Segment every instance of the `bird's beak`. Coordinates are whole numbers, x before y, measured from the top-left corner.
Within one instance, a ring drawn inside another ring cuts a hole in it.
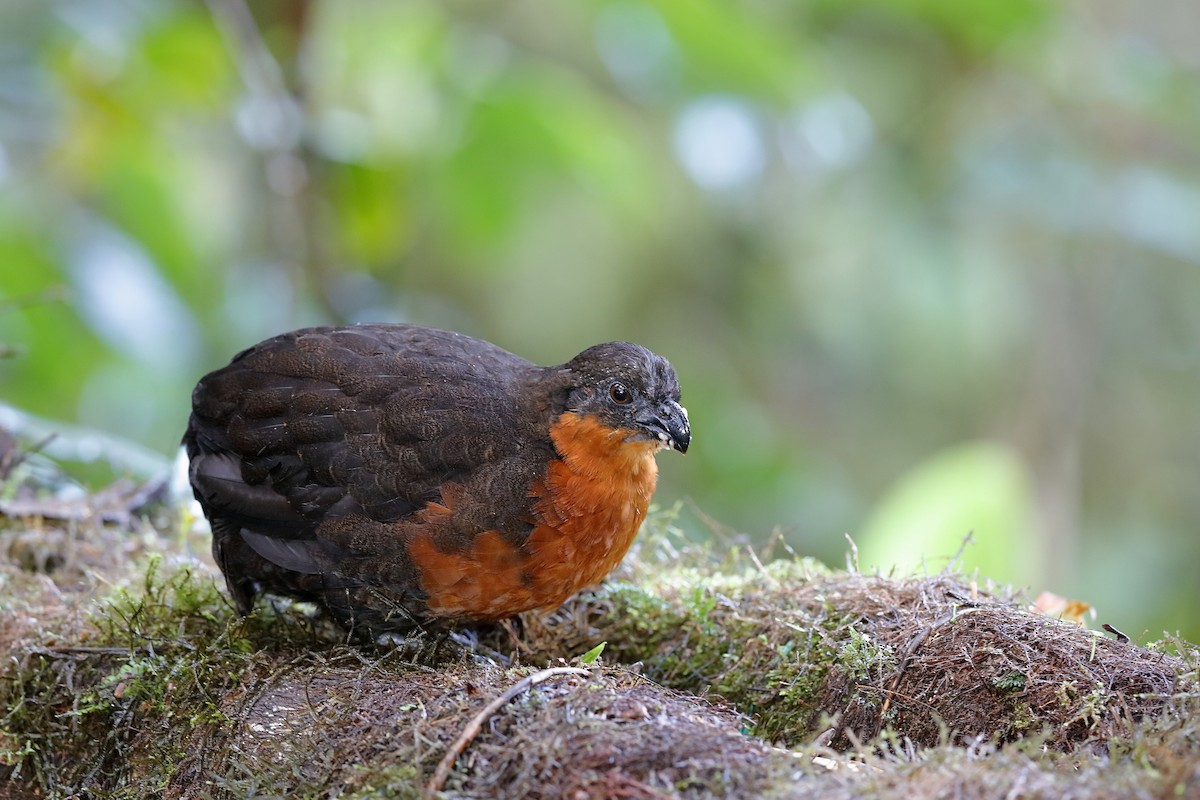
[[[686,453],[691,439],[690,427],[687,410],[676,401],[668,399],[662,402],[652,415],[638,420],[639,423],[661,441],[664,446],[669,446],[682,453]]]

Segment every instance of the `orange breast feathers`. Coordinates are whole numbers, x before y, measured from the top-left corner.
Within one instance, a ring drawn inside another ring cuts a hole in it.
[[[623,559],[640,527],[656,486],[657,470],[654,454],[662,446],[656,441],[626,441],[630,431],[607,428],[592,416],[564,412],[549,431],[560,457],[551,463],[542,481],[531,489],[536,526],[522,546],[516,547],[493,530],[477,535],[469,549],[446,552],[439,549],[430,534],[418,533],[408,545],[431,613],[436,616],[497,620],[531,609],[556,607],[582,588],[598,583]]]

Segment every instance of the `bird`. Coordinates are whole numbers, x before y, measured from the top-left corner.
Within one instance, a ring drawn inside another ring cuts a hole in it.
[[[259,594],[309,601],[324,609],[344,628],[376,637],[409,630],[499,621],[529,610],[557,608],[580,590],[597,584],[620,563],[636,537],[657,486],[657,452],[666,449],[687,453],[692,433],[675,371],[666,359],[637,344],[617,341],[591,346],[563,364],[541,367],[492,343],[460,333],[412,324],[391,323],[302,328],[257,343],[197,382],[184,441],[192,490],[211,526],[213,555],[239,614],[250,615]]]

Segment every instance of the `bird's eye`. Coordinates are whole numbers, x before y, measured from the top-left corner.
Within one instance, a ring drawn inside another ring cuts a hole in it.
[[[609,391],[610,397],[615,403],[622,405],[629,404],[632,400],[632,393],[622,384],[618,382],[612,384]]]

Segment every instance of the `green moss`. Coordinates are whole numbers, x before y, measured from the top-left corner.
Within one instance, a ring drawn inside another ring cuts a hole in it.
[[[613,603],[610,626],[602,631],[615,660],[640,661],[651,678],[675,689],[718,695],[754,720],[747,731],[773,741],[798,742],[807,737],[819,715],[817,699],[837,658],[835,648],[846,620],[828,613],[826,602],[807,611],[800,605],[780,614],[778,600],[781,587],[800,585],[824,569],[815,563],[796,560],[733,573],[684,567],[659,571],[639,585],[620,583],[609,587],[606,598]],[[889,650],[860,636],[843,655],[853,667],[877,671],[894,662]]]
[[[142,796],[164,785],[181,758],[191,732],[196,726],[221,720],[217,699],[251,667],[253,648],[241,631],[245,624],[234,616],[211,578],[198,575],[188,566],[165,570],[160,559],[150,559],[138,586],[119,588],[91,614],[93,629],[86,641],[30,649],[21,663],[10,665],[0,678],[0,704],[9,709],[0,720],[0,757],[14,778],[32,780],[50,795],[92,793],[120,786],[129,797]]]
[[[895,656],[890,646],[875,641],[868,635],[854,627],[846,628],[847,639],[838,646],[836,662],[855,682],[871,680],[879,681],[884,676],[895,671],[897,664]]]
[[[764,574],[770,579],[776,581],[782,585],[787,585],[797,582],[811,580],[818,577],[828,577],[834,575],[834,571],[818,560],[807,557],[797,557],[795,558],[781,558],[766,564],[764,568]]]
[[[997,690],[1003,693],[1014,693],[1024,691],[1027,685],[1027,676],[1023,673],[1017,670],[1010,670],[993,678],[992,683]]]
[[[424,775],[416,766],[409,764],[395,764],[388,766],[356,766],[356,773],[345,782],[347,793],[339,795],[344,800],[414,800],[422,795],[422,782]]]
[[[1095,726],[1105,713],[1109,701],[1112,695],[1102,683],[1097,683],[1091,691],[1082,696],[1076,715],[1064,725],[1067,726],[1080,723],[1086,725],[1090,728]]]
[[[1012,705],[1005,738],[1017,738],[1029,732],[1038,725],[1038,719],[1030,705],[1024,702],[1019,702]]]
[[[673,524],[680,508],[652,511],[642,534],[642,553],[657,552],[663,556],[657,566],[644,557],[637,583],[613,583],[603,591],[613,608],[600,633],[609,643],[604,655],[620,662],[641,662],[646,673],[655,680],[676,689],[720,696],[754,720],[748,731],[772,740],[795,742],[807,736],[818,715],[817,697],[826,683],[840,629],[847,623],[828,601],[791,603],[781,614],[781,597],[803,593],[815,578],[827,577],[833,573],[821,563],[809,558],[782,558],[763,564],[736,546],[726,553],[722,563],[715,564],[712,552],[688,543]]]
[[[412,651],[398,648],[384,655],[319,636],[294,606],[267,606],[249,620],[238,617],[217,581],[204,570],[150,558],[133,580],[97,602],[87,627],[41,623],[0,670],[0,775],[47,796],[143,797],[162,793],[174,775],[189,787],[202,780],[213,796],[416,797],[441,748],[472,708],[518,678],[458,661],[472,676],[464,678],[454,664],[414,665]],[[522,652],[526,664],[577,654],[605,639],[604,662],[639,663],[645,675],[672,688],[720,698],[746,716],[743,732],[792,747],[806,741],[817,727],[859,724],[865,739],[896,718],[896,705],[881,715],[880,701],[898,664],[888,638],[895,602],[893,585],[855,575],[823,577],[824,567],[801,560],[746,565],[745,559],[718,567],[663,566],[631,583],[616,583],[578,599],[546,626],[548,645]],[[1013,669],[994,678],[992,687],[1010,711],[994,727],[1001,737],[1033,742],[1052,728],[1030,698],[1025,675]],[[1094,679],[1061,682],[1057,698],[1072,729],[1086,737],[1112,717],[1113,698]],[[1111,750],[1150,766],[1164,736],[1195,738],[1195,715],[1179,711],[1165,717],[1162,730],[1110,741]],[[711,770],[673,776],[677,792],[719,796],[736,793],[738,784]],[[554,692],[540,690],[508,705],[489,734],[512,735],[503,720],[561,702]],[[877,745],[903,753],[912,743],[885,727]],[[609,691],[598,681],[578,690],[582,694]],[[1188,649],[1188,668],[1195,674],[1196,650]],[[612,721],[607,703],[596,718]]]
[[[179,643],[196,636],[211,636],[228,632],[228,625],[234,616],[230,603],[211,576],[197,573],[190,564],[166,569],[160,556],[150,556],[142,573],[140,582],[134,585],[117,587],[112,596],[102,601],[91,617],[101,640],[114,645],[124,644],[132,649],[158,641]],[[249,649],[249,642],[243,642],[244,649]]]
[[[818,699],[828,677],[828,665],[832,657],[832,651],[822,643],[813,642],[811,648],[782,656],[779,662],[768,674],[768,683],[772,693],[760,701],[753,732],[766,740],[795,743],[803,739],[814,727],[820,715]]]

